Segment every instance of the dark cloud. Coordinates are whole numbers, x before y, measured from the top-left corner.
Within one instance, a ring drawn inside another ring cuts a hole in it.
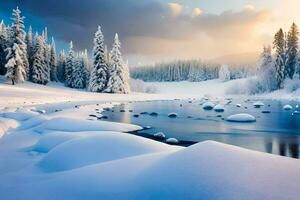
[[[67,0],[0,0],[1,12],[10,12],[12,7],[17,5],[28,13],[45,21],[48,28],[59,40],[68,41],[73,40],[78,48],[91,48],[93,35],[98,25],[101,25],[105,36],[106,42],[110,44],[115,32],[119,33],[123,42],[124,51],[128,54],[155,55],[170,56],[177,57],[182,51],[182,57],[186,57],[185,52],[192,56],[201,55],[201,52],[208,52],[213,53],[225,49],[220,47],[225,46],[229,49],[228,45],[229,41],[234,43],[234,47],[242,47],[249,38],[256,26],[268,16],[268,11],[244,10],[237,12],[228,11],[218,15],[204,14],[194,17],[187,13],[182,13],[175,17],[169,4],[163,3],[153,0],[89,0],[85,1]],[[197,47],[192,47],[199,44],[203,49],[203,45],[211,45],[204,50]],[[193,48],[191,49],[185,49],[183,53],[181,48]],[[180,8],[179,3],[177,8]]]

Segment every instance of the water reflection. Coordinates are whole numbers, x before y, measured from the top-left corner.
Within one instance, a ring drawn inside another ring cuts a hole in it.
[[[233,99],[230,105],[223,104],[225,107],[225,113],[216,113],[213,111],[204,111],[200,105],[200,100],[191,102],[185,101],[154,101],[123,104],[114,108],[114,112],[106,111],[104,114],[108,116],[107,120],[119,122],[131,123],[143,126],[150,126],[154,128],[142,132],[151,135],[160,131],[164,132],[167,137],[175,137],[181,141],[190,142],[199,142],[207,140],[212,140],[251,149],[295,158],[299,158],[300,130],[300,115],[292,115],[293,111],[284,111],[282,108],[286,102],[272,101],[264,101],[265,105],[271,105],[258,109],[253,107],[253,101],[246,101],[239,99]],[[230,123],[224,120],[227,116],[238,113],[250,113],[258,119],[255,123]],[[156,117],[148,115],[139,115],[139,117],[132,117],[136,114],[140,114],[142,112],[155,112],[159,114]],[[168,114],[172,112],[178,113],[178,117],[175,119],[168,118]],[[300,102],[289,102],[293,107]],[[243,107],[237,107],[236,103],[241,103]],[[265,113],[261,112],[266,110],[271,112]],[[223,115],[218,117],[219,114]]]

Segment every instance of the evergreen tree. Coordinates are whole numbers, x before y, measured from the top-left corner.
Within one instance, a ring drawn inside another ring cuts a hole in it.
[[[293,78],[295,71],[297,61],[298,45],[298,40],[299,33],[297,25],[294,23],[293,23],[288,33],[287,38],[287,54],[286,59],[287,57],[285,71],[285,76],[290,78],[291,79]]]
[[[65,82],[65,66],[66,62],[65,53],[63,49],[59,54],[57,68],[57,76],[59,81],[61,82]]]
[[[22,66],[19,67],[22,67],[24,69],[25,73],[25,80],[29,79],[28,78],[29,72],[29,65],[27,57],[27,47],[25,41],[24,21],[24,17],[21,16],[21,11],[17,8],[13,10],[13,22],[11,28],[11,49],[15,48],[16,49],[20,49],[19,55],[22,61]],[[17,46],[13,44],[17,44],[18,48]]]
[[[87,71],[85,67],[84,60],[84,53],[81,52],[77,57],[74,64],[74,69],[73,74],[74,72],[73,83],[73,87],[76,88],[82,89],[86,87],[87,80],[86,79]]]
[[[5,66],[6,62],[6,58],[7,52],[5,50],[7,49],[9,45],[7,29],[3,21],[1,21],[0,26],[0,75],[5,75],[6,71],[6,67]]]
[[[31,77],[32,69],[32,65],[33,59],[32,61],[34,51],[33,40],[32,32],[32,28],[30,25],[28,32],[26,36],[27,54],[27,57],[29,65],[29,75],[27,76]]]
[[[282,29],[280,29],[275,35],[274,41],[273,43],[275,51],[275,75],[277,82],[277,88],[282,88],[285,77],[285,62],[286,64],[285,49],[286,43],[284,34]]]
[[[108,77],[108,68],[107,63],[105,58],[104,41],[104,37],[102,33],[101,28],[102,27],[98,26],[98,29],[95,34],[93,52],[93,59],[94,59],[93,63],[93,67],[90,78],[89,85],[89,90],[93,92],[102,92],[106,89],[107,85]]]
[[[56,81],[57,83],[58,79],[57,74],[57,70],[56,53],[56,48],[54,38],[52,38],[52,41],[50,51],[50,71],[51,69],[50,74],[50,80],[52,81]]]
[[[124,64],[120,50],[121,46],[118,36],[116,33],[113,46],[111,53],[111,60],[109,74],[109,78],[107,86],[106,92],[113,93],[129,93],[129,89],[127,85],[125,84],[129,81],[127,77],[128,75],[126,71],[127,71],[125,64]]]
[[[73,43],[71,40],[70,44],[68,56],[67,55],[65,66],[65,82],[66,86],[71,87],[72,87],[73,79],[73,68],[75,60],[73,48]]]
[[[8,53],[6,58],[7,60],[7,62],[5,66],[7,69],[7,71],[5,77],[11,80],[13,86],[15,83],[22,82],[26,79],[26,72],[25,70],[23,61],[21,56],[23,53],[21,49],[17,43],[14,43],[13,46],[7,49]]]
[[[260,92],[269,92],[275,90],[277,87],[277,83],[275,73],[275,68],[272,57],[271,48],[270,46],[262,48],[264,49],[260,57],[259,65],[258,70],[258,76],[260,80],[259,81],[261,86],[260,86],[262,91]]]
[[[32,82],[45,85],[49,82],[47,65],[46,64],[45,59],[45,55],[44,38],[40,36],[35,36],[35,46],[33,58],[32,72],[32,76],[31,78]]]
[[[224,82],[229,81],[230,79],[230,72],[227,65],[222,65],[219,71],[219,79]]]

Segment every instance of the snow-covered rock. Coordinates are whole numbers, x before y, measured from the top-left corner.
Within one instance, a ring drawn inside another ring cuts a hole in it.
[[[212,110],[214,108],[215,104],[211,102],[205,102],[202,106],[203,109],[208,110]]]
[[[175,118],[179,115],[176,113],[169,113],[168,116],[170,118]]]
[[[292,110],[293,108],[291,105],[287,104],[288,105],[284,105],[283,108],[285,110]]]
[[[253,103],[253,105],[255,108],[259,108],[265,105],[264,103],[260,101],[257,101]]]
[[[161,139],[165,139],[166,137],[164,133],[162,132],[157,132],[159,133],[155,133],[153,136],[156,138]]]
[[[228,117],[227,118],[226,120],[230,122],[255,122],[256,120],[257,119],[253,116],[249,114],[243,113],[239,113],[241,114],[235,114]]]
[[[61,144],[52,149],[49,153],[45,155],[42,159],[37,165],[43,169],[43,170],[52,172],[69,170],[93,164],[107,162],[112,160],[116,160],[124,158],[138,155],[172,151],[179,150],[180,148],[173,147],[162,143],[151,140],[145,138],[124,133],[112,132],[108,132],[101,134],[77,138]]]
[[[241,107],[242,105],[238,103],[239,104],[236,104],[237,107]]]
[[[84,120],[69,118],[59,117],[57,118],[51,119],[44,122],[40,125],[34,128],[38,131],[38,132],[47,130],[58,131],[72,132],[77,131],[111,131],[126,132],[140,130],[143,128],[141,127],[136,125],[121,123],[112,122],[104,121],[96,121]]]
[[[175,138],[168,138],[166,141],[167,143],[172,144],[177,144],[180,142]]]
[[[213,111],[220,112],[224,112],[225,109],[224,108],[221,104],[217,104],[213,109],[215,110]]]

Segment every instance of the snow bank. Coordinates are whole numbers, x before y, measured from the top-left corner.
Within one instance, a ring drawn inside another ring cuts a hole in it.
[[[22,109],[20,109],[15,112],[11,112],[5,113],[2,114],[3,117],[8,118],[14,119],[20,121],[24,121],[29,119],[33,117],[38,115],[38,113]]]
[[[67,132],[82,131],[108,131],[127,132],[134,131],[143,129],[142,128],[142,127],[130,124],[112,122],[102,121],[98,121],[82,120],[78,119],[66,118],[60,117],[62,118],[56,118],[48,120],[43,123],[35,128],[36,132],[37,131],[43,132],[44,130],[63,131]]]
[[[63,137],[47,138],[47,141],[50,146],[54,143],[61,142],[61,140],[69,140],[57,146],[50,151],[37,165],[46,171],[59,171],[68,170],[88,165],[110,161],[138,155],[177,150],[181,148],[174,148],[165,144],[150,140],[140,137],[124,133],[110,132],[101,134],[83,137],[78,137],[80,138],[70,140],[68,136],[64,135]],[[49,147],[49,145],[45,145],[43,146]]]
[[[47,173],[30,173],[26,171],[16,176],[7,175],[2,177],[0,187],[0,194],[7,199],[38,199],[49,200],[54,199],[58,200],[67,199],[77,200],[84,199],[103,199],[108,200],[121,199],[140,200],[167,199],[178,200],[187,199],[191,200],[206,199],[238,200],[242,199],[261,200],[280,200],[285,199],[298,200],[300,193],[300,169],[299,160],[252,151],[228,145],[207,141],[176,151],[142,155],[88,166],[65,172],[51,174]],[[99,151],[99,155],[111,153]]]
[[[41,137],[37,143],[32,147],[32,151],[36,151],[42,153],[47,153],[51,150],[58,145],[75,138],[78,138],[80,135],[77,133],[58,132],[55,132],[48,134]]]
[[[228,117],[227,118],[226,120],[230,122],[255,122],[256,120],[257,119],[253,116],[249,114],[243,113],[239,114],[235,114]]]

